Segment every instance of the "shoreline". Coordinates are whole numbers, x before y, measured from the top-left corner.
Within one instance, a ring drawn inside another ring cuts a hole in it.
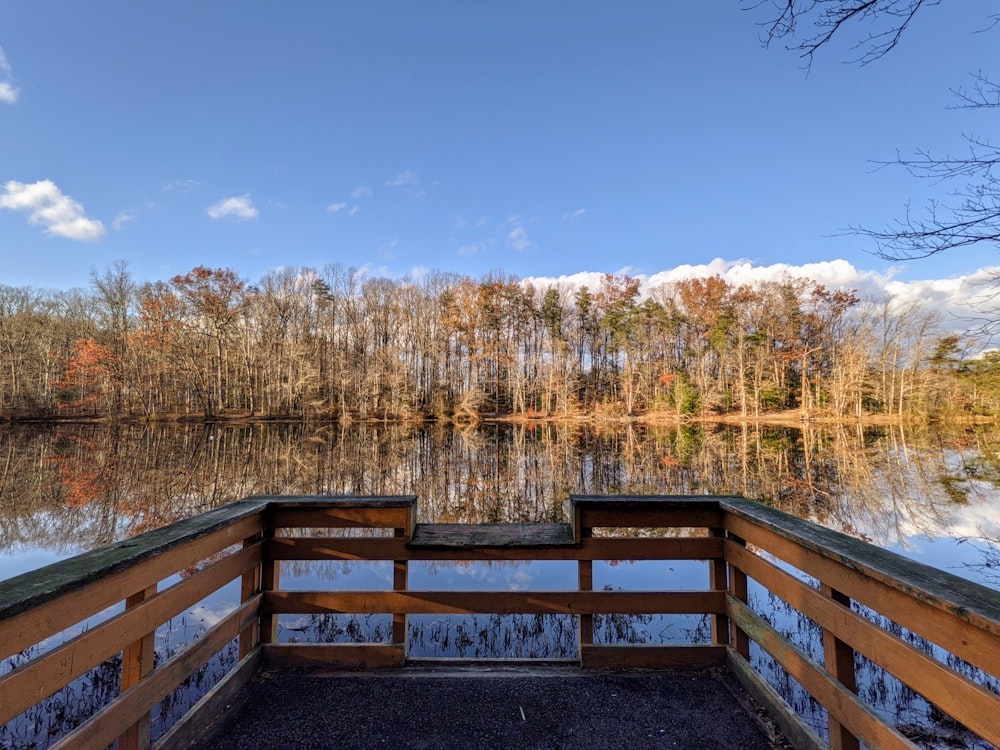
[[[149,416],[75,415],[24,416],[0,415],[0,425],[117,424],[155,425],[160,424],[333,424],[345,425],[371,424],[450,425],[456,427],[469,427],[490,423],[524,425],[551,424],[639,424],[651,426],[662,426],[692,424],[767,425],[790,427],[842,425],[883,426],[891,425],[952,424],[1000,424],[1000,416],[939,414],[930,416],[871,414],[847,418],[815,411],[805,415],[797,409],[755,415],[728,414],[684,415],[653,412],[628,416],[591,414],[545,415],[514,413],[455,417],[370,417],[366,418],[326,416],[258,415],[231,413],[209,417],[184,414]]]

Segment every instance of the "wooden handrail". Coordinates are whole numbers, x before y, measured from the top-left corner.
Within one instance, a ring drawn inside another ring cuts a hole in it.
[[[804,551],[841,564],[890,589],[917,598],[926,604],[1000,636],[1000,592],[892,552],[847,535],[791,515],[757,502],[741,498],[719,497],[719,504],[726,511],[729,519],[743,519],[765,532],[770,532],[793,543]]]
[[[731,599],[729,613],[742,636],[754,640],[828,710],[830,738],[836,746],[917,747],[855,698],[854,654],[865,657],[983,739],[1000,745],[1000,696],[871,621],[880,617],[938,646],[942,651],[961,658],[993,679],[1000,679],[1000,592],[742,498],[723,498],[719,504],[726,512],[726,559],[732,570],[750,578],[823,628],[825,660],[818,665],[806,659],[741,602]],[[784,565],[814,578],[819,586],[809,585],[783,569]],[[855,611],[851,602],[864,606],[870,617]],[[744,668],[736,668],[737,674],[753,674]]]
[[[224,551],[263,531],[267,501],[248,499],[78,556],[0,583],[0,659],[14,657],[24,662],[0,678],[0,724],[4,724],[117,654],[121,657],[120,695],[69,736],[59,741],[66,747],[104,747],[117,737],[119,750],[133,750],[150,747],[150,714],[156,703],[202,665],[193,663],[189,669],[154,669],[153,641],[158,627],[232,580],[237,580],[263,563],[263,544],[259,542],[226,555]],[[158,590],[159,583],[198,564],[203,568],[167,589]],[[49,650],[33,654],[40,644],[74,628],[79,632]],[[122,613],[107,615],[104,611],[115,605],[124,606]],[[255,619],[259,610],[259,593],[250,606]],[[149,694],[149,685],[158,685],[160,693]]]
[[[250,498],[4,582],[0,582],[0,658],[16,655],[117,603],[128,607],[67,641],[35,656],[0,678],[0,722],[6,722],[116,653],[123,654],[123,694],[60,742],[67,747],[98,747],[118,738],[120,748],[150,747],[149,716],[153,706],[228,642],[239,640],[239,665],[158,742],[168,747],[249,678],[262,659],[281,665],[309,663],[361,667],[400,666],[406,662],[407,616],[420,613],[557,613],[577,616],[580,663],[585,666],[699,667],[727,663],[740,681],[761,700],[799,747],[825,746],[815,731],[800,721],[750,663],[752,644],[766,652],[828,710],[831,746],[912,747],[910,741],[856,694],[853,667],[857,653],[893,675],[986,740],[999,743],[1000,697],[871,621],[881,615],[1000,680],[1000,593],[739,497],[571,496],[572,523],[538,525],[417,525],[415,497],[260,497]],[[576,586],[562,591],[428,591],[409,588],[409,564],[426,561],[563,560],[577,562]],[[593,615],[690,613],[710,617],[712,642],[674,645],[598,645],[593,642]],[[278,644],[278,618],[284,614],[381,613],[392,616],[391,644]],[[708,562],[704,586],[696,590],[594,591],[594,560],[700,560]],[[280,586],[283,561],[392,560],[392,586],[380,591],[289,591]],[[238,583],[240,606],[188,648],[154,669],[149,645],[156,628],[231,580]],[[823,628],[822,658],[816,662],[770,626],[747,593],[760,585]],[[199,562],[199,571],[162,590],[161,581]],[[672,528],[669,536],[633,536],[619,529]],[[325,536],[323,529],[355,529]]]

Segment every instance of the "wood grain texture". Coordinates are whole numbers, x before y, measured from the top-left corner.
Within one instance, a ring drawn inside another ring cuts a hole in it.
[[[870,576],[871,568],[861,565],[853,557],[836,556],[800,545],[796,540],[741,518],[727,518],[727,527],[746,537],[747,542],[767,551],[867,607],[884,614],[897,623],[939,645],[954,654],[996,676],[1000,676],[1000,650],[996,645],[1000,622],[988,619],[989,599],[1000,599],[1000,593],[970,584],[946,573],[937,571],[931,586],[937,593],[927,592],[896,581],[887,580],[884,572],[875,577]],[[972,613],[968,608],[953,606],[943,597],[964,599],[981,589],[984,599],[978,612]],[[893,555],[893,562],[903,570],[915,562]],[[944,590],[946,582],[957,588],[953,595]]]
[[[475,547],[529,548],[544,547],[571,547],[575,544],[572,527],[565,523],[503,523],[481,524],[436,524],[417,524],[409,548],[414,549],[425,549]]]
[[[804,652],[785,638],[745,605],[734,597],[729,597],[729,616],[769,654],[811,695],[869,747],[885,749],[917,750],[918,746],[884,722],[877,712],[844,687],[822,668],[814,664]]]
[[[591,645],[581,645],[581,666],[585,668],[598,669],[692,669],[696,670],[725,665],[727,650],[724,646],[712,645],[682,645],[672,646],[650,645]]]
[[[99,711],[79,727],[59,740],[51,747],[60,750],[77,750],[81,748],[102,748],[114,741],[123,727],[131,726],[190,675],[239,634],[256,614],[260,597],[255,597],[225,617],[201,637]]]
[[[729,497],[719,499],[720,505],[728,512],[726,528],[740,534],[739,529],[757,528],[764,532],[763,538],[782,537],[807,552],[841,564],[904,594],[916,597],[928,604],[994,633],[1000,634],[1000,591],[974,583],[862,541],[750,500]],[[758,543],[747,537],[747,542]]]
[[[815,622],[833,637],[853,650],[838,654],[840,674],[830,669],[834,677],[847,677],[839,680],[849,690],[854,690],[854,650],[862,654],[970,729],[995,744],[1000,743],[1000,724],[996,720],[1000,712],[1000,696],[977,684],[906,642],[865,619],[840,602],[805,584],[761,557],[735,545],[728,551],[731,560],[753,578]],[[1000,638],[993,648],[1000,651]]]
[[[276,591],[264,593],[263,610],[264,614],[323,614],[327,613],[378,614],[404,613],[409,614],[611,614],[725,614],[725,591],[624,592],[620,591],[381,591]]]

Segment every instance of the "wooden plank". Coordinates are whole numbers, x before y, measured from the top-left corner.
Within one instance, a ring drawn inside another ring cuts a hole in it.
[[[881,667],[974,732],[996,744],[1000,744],[1000,727],[995,719],[1000,713],[1000,696],[952,670],[937,660],[858,615],[847,606],[831,599],[760,557],[735,545],[729,551],[729,559],[742,568],[746,573],[853,649]],[[850,673],[853,678],[853,652],[849,652]],[[853,679],[844,687],[853,691]],[[1000,638],[995,648],[1000,649]]]
[[[571,525],[564,523],[509,523],[453,524],[436,523],[432,524],[417,524],[409,548],[499,547],[503,548],[570,547],[575,544]]]
[[[706,495],[657,495],[653,494],[635,495],[595,495],[569,494],[571,507],[580,509],[584,511],[596,509],[621,509],[626,510],[639,508],[646,509],[675,509],[688,510],[692,509],[711,510],[719,508],[721,501],[740,498],[728,496]]]
[[[583,509],[581,520],[584,528],[705,528],[722,526],[722,511],[717,509],[685,509],[665,507],[659,508],[648,508],[639,507],[630,509],[622,508],[603,508]]]
[[[307,668],[320,666],[324,668],[354,670],[401,668],[405,663],[405,651],[401,644],[267,644],[262,647],[265,664],[281,669]]]
[[[202,528],[188,538],[174,532],[168,535],[168,543],[158,546],[137,536],[134,546],[141,551],[133,556],[130,548],[106,555],[103,548],[55,564],[0,584],[0,599],[8,599],[22,589],[29,598],[29,606],[9,604],[0,614],[0,658],[6,658],[74,625],[116,603],[123,601],[134,592],[170,576],[242,540],[261,527],[264,512],[258,509],[251,514],[202,535]],[[82,567],[78,575],[73,570],[77,562]],[[129,543],[124,542],[111,547],[118,548]]]
[[[16,615],[67,593],[78,593],[86,586],[96,581],[103,581],[113,574],[135,569],[137,565],[207,536],[218,542],[231,540],[234,544],[252,532],[239,536],[228,531],[236,524],[243,530],[253,526],[262,527],[264,503],[244,500],[182,520],[137,536],[78,555],[0,582],[0,621],[5,621]],[[112,601],[121,601],[153,580],[161,580],[165,575],[157,578],[151,574],[143,584],[129,588]],[[167,572],[172,573],[196,561],[188,559]],[[103,606],[94,605],[93,610],[98,612]],[[223,544],[207,554],[229,545]],[[183,559],[183,555],[178,555],[173,559]]]
[[[1000,676],[1000,650],[997,646],[1000,623],[987,623],[982,612],[971,617],[969,609],[954,609],[939,597],[919,589],[887,584],[870,576],[868,568],[858,565],[849,557],[834,559],[827,554],[808,549],[772,530],[763,528],[739,517],[726,519],[727,528],[759,547],[877,612],[883,613],[896,623],[940,645],[948,651],[991,674]],[[900,557],[904,564],[918,564]],[[993,597],[1000,596],[999,592],[991,592]],[[962,585],[956,577],[956,585]]]
[[[434,548],[408,547],[403,539],[387,537],[368,538],[336,537],[275,537],[268,542],[267,558],[271,560],[428,560],[438,561],[551,560],[687,560],[720,559],[723,554],[722,540],[705,537],[600,537],[583,539],[579,546],[547,548],[492,547],[488,548]]]
[[[615,645],[581,644],[581,666],[585,668],[598,669],[700,669],[725,665],[727,650],[725,646],[713,645],[631,645],[623,646]]]
[[[255,597],[228,615],[196,641],[155,670],[146,678],[97,712],[83,724],[50,747],[60,750],[74,750],[80,748],[103,748],[110,744],[123,729],[133,724],[230,641],[234,640],[256,614],[260,597]]]
[[[735,649],[730,649],[728,653],[727,666],[742,687],[757,704],[765,708],[769,717],[779,728],[784,738],[795,750],[831,750],[828,746],[781,696],[774,688],[769,685]]]
[[[331,507],[346,508],[407,509],[416,507],[417,495],[257,495],[246,499],[266,503],[270,509],[322,509]]]
[[[723,556],[723,542],[722,538],[702,537],[651,537],[631,538],[593,537],[583,540],[577,555],[579,559],[612,560],[721,560]]]
[[[358,528],[381,529],[404,528],[407,522],[407,512],[403,509],[381,508],[287,508],[272,510],[269,522],[272,529],[322,528]]]
[[[594,496],[570,494],[570,500],[574,515],[574,525],[579,528],[592,527],[654,527],[680,527],[703,528],[721,526],[722,512],[719,505],[719,498],[710,496],[681,496],[659,495],[627,496]]]
[[[580,614],[578,618],[578,642],[580,644],[579,655],[582,664],[583,654],[583,648],[593,643],[593,616],[589,614]],[[593,591],[593,561],[588,559],[581,559],[577,565],[578,591]],[[592,532],[591,528],[583,528],[575,532],[575,536],[580,540],[582,545],[591,542]]]
[[[822,635],[824,654],[824,667],[842,684],[853,693],[857,693],[855,665],[855,652],[851,646],[841,640],[835,632],[824,627]],[[831,714],[828,714],[828,732],[830,739],[831,750],[860,750],[860,741]],[[849,597],[846,596],[825,584],[821,584],[820,589],[822,596],[849,610],[851,605]]]
[[[708,587],[713,590],[728,590],[729,585],[728,578],[728,566],[724,559],[720,558],[710,561]],[[726,646],[730,642],[729,623],[728,617],[724,615],[714,615],[711,620],[712,643]],[[723,543],[725,536],[725,531],[721,528],[710,528],[711,538]]]
[[[128,644],[123,650],[120,675],[119,694],[124,693],[140,683],[154,669],[154,635],[153,626],[140,630],[141,635],[137,641]],[[137,721],[126,729],[118,738],[118,750],[146,750],[150,745],[151,716],[148,710],[141,715]],[[155,595],[158,590],[155,582],[152,586],[129,597],[126,601],[126,612],[137,607]]]
[[[409,533],[412,529],[416,496],[374,496],[370,497],[348,496],[337,497],[321,496],[271,497],[268,509],[268,526],[275,529],[290,528],[399,528]]]
[[[280,588],[280,562],[265,559],[261,566],[261,590],[263,594],[276,591]],[[258,626],[259,640],[261,644],[274,643],[278,641],[278,624],[277,617],[261,611],[258,620]],[[275,529],[269,528],[264,531],[265,552],[269,549],[274,541]]]
[[[748,602],[748,579],[746,574],[727,557],[729,588],[729,594],[745,604]],[[748,661],[750,657],[750,644],[748,635],[730,620],[730,642],[739,656]],[[727,532],[728,538],[726,542],[741,547],[745,547],[745,541],[739,537]]]
[[[735,597],[729,597],[729,616],[789,673],[809,693],[868,746],[884,749],[897,748],[917,750],[917,746],[892,727],[888,726],[875,711],[837,681],[824,669],[814,664],[804,652],[785,638]]]
[[[244,689],[256,673],[261,662],[261,649],[256,649],[244,658],[201,698],[152,745],[152,750],[176,750],[189,747],[211,735],[214,729],[224,721],[226,712],[237,710],[247,696]]]
[[[463,614],[482,613],[511,614],[550,613],[573,614],[716,614],[725,612],[725,591],[622,592],[602,590],[598,591],[357,591],[283,591],[265,592],[263,612],[267,614],[381,613],[430,614]]]
[[[400,613],[393,613],[392,637],[393,643],[402,645],[405,653],[408,638],[407,615]],[[398,559],[393,561],[393,591],[404,591],[408,589],[409,561]],[[399,537],[405,538],[407,531],[398,528],[395,533]]]
[[[241,578],[241,603],[245,602],[254,596],[261,592],[261,564],[262,560],[258,560],[257,564],[243,574]],[[260,644],[259,619],[253,622],[246,630],[240,633],[239,640],[239,660],[242,661]],[[262,547],[263,531],[244,540],[243,545],[244,549],[250,548],[256,545]]]
[[[354,537],[289,537],[275,536],[268,540],[266,558],[271,561],[297,560],[375,560],[416,559],[407,548],[405,538],[383,537],[362,538]],[[432,559],[439,559],[434,556],[428,555]]]
[[[0,725],[5,723],[120,651],[142,634],[154,631],[156,627],[195,604],[239,575],[249,567],[259,563],[262,545],[258,544],[226,557],[207,568],[148,599],[140,605],[126,610],[0,678]]]
[[[720,498],[720,503],[728,511],[726,529],[756,528],[793,542],[800,548],[844,565],[905,594],[915,595],[937,608],[947,611],[977,627],[1000,635],[1000,591],[980,585],[889,551],[755,502],[740,498]],[[744,520],[744,525],[738,525],[736,520]]]

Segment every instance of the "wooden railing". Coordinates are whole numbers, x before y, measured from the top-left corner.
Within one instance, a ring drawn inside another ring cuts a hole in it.
[[[263,661],[278,666],[312,663],[351,668],[398,667],[407,662],[407,616],[417,614],[557,614],[577,617],[580,664],[585,667],[693,668],[724,665],[764,705],[796,747],[827,746],[778,694],[757,669],[767,654],[827,710],[830,747],[917,747],[855,692],[856,660],[869,659],[986,741],[1000,743],[1000,696],[989,688],[1000,678],[1000,594],[753,502],[732,497],[573,497],[570,524],[417,524],[414,497],[261,497],[249,499],[0,583],[0,659],[16,658],[19,665],[0,678],[0,724],[5,724],[116,655],[121,660],[119,695],[51,747],[102,748],[117,740],[120,749],[182,746],[241,689]],[[413,561],[495,561],[499,560],[563,560],[576,562],[577,584],[565,591],[491,591],[415,590],[408,585]],[[711,642],[673,645],[595,644],[593,616],[610,615],[692,614],[709,617]],[[594,589],[594,560],[707,560],[704,585],[694,590],[623,591]],[[280,584],[283,561],[392,560],[392,588],[378,591],[289,590]],[[362,644],[278,643],[278,617],[335,613],[391,615],[391,642]],[[153,644],[157,629],[214,591],[239,580],[240,604],[185,649],[157,664]],[[151,744],[151,715],[156,705],[223,649],[238,642],[239,662],[180,721]],[[822,661],[816,661],[772,626],[753,592],[768,591],[822,628]],[[980,671],[978,679],[956,672],[947,662],[912,645],[908,632]],[[82,622],[87,628],[53,647],[48,644]],[[91,619],[117,603],[121,611],[96,622]],[[672,530],[635,535],[631,529]]]

